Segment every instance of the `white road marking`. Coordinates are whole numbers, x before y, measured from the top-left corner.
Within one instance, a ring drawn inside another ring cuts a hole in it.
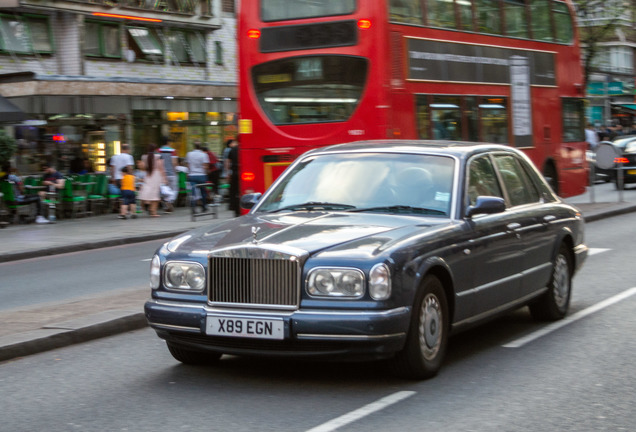
[[[149,262],[153,259],[151,258],[147,258],[149,259],[145,259],[139,260],[142,262]]]
[[[528,335],[502,346],[505,348],[519,348],[535,340],[559,329],[581,319],[628,298],[636,294],[636,286],[598,303],[576,313],[564,319],[549,325]]]
[[[307,432],[329,432],[334,431],[339,428],[381,410],[406,398],[413,396],[417,392],[411,391],[400,391],[348,413],[308,430]]]
[[[588,255],[590,256],[606,252],[612,250],[608,248],[589,248],[588,251]]]

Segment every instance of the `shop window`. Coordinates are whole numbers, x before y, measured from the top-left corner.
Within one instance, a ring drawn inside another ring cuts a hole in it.
[[[156,34],[152,29],[143,27],[128,27],[127,30],[130,37],[129,40],[129,47],[135,52],[136,58],[150,60],[155,60],[163,57],[163,47]]]
[[[120,30],[118,25],[87,21],[85,24],[84,43],[84,51],[85,55],[90,56],[117,58],[121,58],[121,49]]]
[[[11,52],[21,54],[48,53],[53,52],[53,44],[48,19],[44,17],[34,16],[16,16],[0,15],[0,49],[6,52]]]
[[[235,13],[235,0],[223,0],[222,4],[222,8],[223,12],[230,13]]]
[[[215,64],[219,65],[223,65],[224,61],[223,56],[223,47],[221,42],[216,40],[215,45]]]
[[[171,54],[172,58],[180,63],[206,63],[205,36],[197,32],[189,32],[177,30],[172,30],[167,38],[171,49]]]

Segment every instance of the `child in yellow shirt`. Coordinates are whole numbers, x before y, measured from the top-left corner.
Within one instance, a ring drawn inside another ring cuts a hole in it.
[[[128,210],[130,207],[130,217],[134,219],[136,216],[136,179],[132,172],[131,168],[128,165],[122,168],[123,176],[121,182],[121,196],[122,202],[120,206],[120,212],[119,219],[127,219]]]

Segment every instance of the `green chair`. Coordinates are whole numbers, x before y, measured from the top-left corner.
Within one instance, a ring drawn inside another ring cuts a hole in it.
[[[176,201],[176,206],[185,206],[187,202],[188,193],[187,174],[186,172],[178,171],[178,195]]]
[[[87,200],[86,191],[80,187],[74,186],[73,178],[67,178],[65,182],[64,188],[62,191],[62,203],[65,211],[70,211],[72,219],[74,218],[79,214],[86,216]]]
[[[26,218],[29,221],[35,219],[36,211],[36,203],[26,203],[28,204],[18,203],[15,194],[15,183],[7,181],[2,181],[0,184],[0,191],[3,195],[2,199],[4,203],[4,206],[9,213],[14,218],[14,223],[18,223],[22,217]]]
[[[87,212],[91,214],[100,214],[104,213],[107,199],[106,198],[105,193],[100,193],[98,181],[106,176],[102,174],[86,174],[83,179],[83,181],[86,185],[87,200],[88,206]]]

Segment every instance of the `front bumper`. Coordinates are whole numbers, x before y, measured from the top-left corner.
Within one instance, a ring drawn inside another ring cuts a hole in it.
[[[213,309],[206,306],[152,299],[145,303],[145,314],[150,326],[156,331],[158,336],[169,342],[187,347],[237,355],[297,356],[308,357],[350,358],[359,356],[363,358],[385,358],[403,348],[410,321],[410,307],[402,307],[381,311],[309,311],[299,310],[291,312],[257,311],[241,311]],[[251,317],[257,319],[270,319],[275,318],[283,320],[285,336],[283,340],[257,339],[242,337],[206,335],[206,319],[209,314],[222,315],[229,317]]]

